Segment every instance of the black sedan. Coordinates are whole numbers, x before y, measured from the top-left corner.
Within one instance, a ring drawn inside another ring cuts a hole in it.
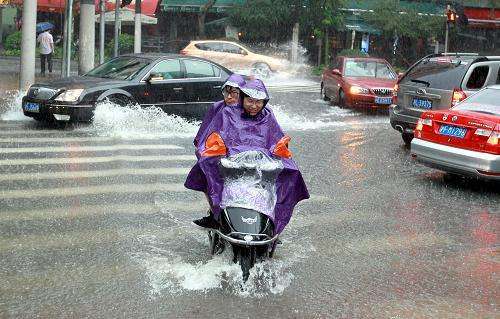
[[[99,66],[82,76],[64,78],[44,84],[33,84],[21,101],[24,114],[37,120],[76,121],[88,121],[92,120],[94,110],[97,103],[107,100],[120,105],[138,104],[144,107],[155,106],[170,114],[174,114],[190,118],[202,118],[207,109],[214,101],[222,99],[221,86],[232,72],[224,67],[205,59],[175,55],[134,54],[117,57]]]

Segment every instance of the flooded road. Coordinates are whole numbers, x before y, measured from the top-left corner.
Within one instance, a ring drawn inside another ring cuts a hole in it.
[[[154,111],[103,104],[97,109],[94,123],[55,127],[24,118],[14,97],[2,106],[0,126],[0,318],[212,318],[216,317],[337,318],[495,318],[498,313],[500,260],[498,246],[500,202],[500,187],[496,184],[463,179],[453,180],[443,173],[414,164],[398,133],[390,127],[387,114],[369,114],[335,107],[319,99],[319,89],[310,83],[295,83],[283,86],[271,82],[271,105],[279,122],[292,137],[291,149],[309,188],[311,199],[298,205],[273,259],[257,265],[246,284],[242,284],[240,267],[233,264],[229,252],[212,258],[209,253],[207,234],[190,223],[208,209],[204,197],[183,187],[186,174],[195,161],[192,140],[199,124]]]

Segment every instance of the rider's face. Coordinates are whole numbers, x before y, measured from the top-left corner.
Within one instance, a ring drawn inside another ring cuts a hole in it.
[[[240,90],[237,88],[229,86],[226,86],[223,91],[224,100],[227,105],[233,105],[238,103],[239,99]]]
[[[264,100],[262,99],[256,99],[246,96],[243,102],[243,106],[246,112],[252,116],[254,116],[259,113],[262,109],[264,105]]]

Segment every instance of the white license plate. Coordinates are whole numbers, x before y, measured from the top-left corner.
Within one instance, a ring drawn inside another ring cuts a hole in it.
[[[39,103],[27,102],[24,106],[24,110],[28,112],[34,112],[39,113],[40,106]]]
[[[392,102],[392,97],[375,97],[375,103],[378,104],[391,104]]]

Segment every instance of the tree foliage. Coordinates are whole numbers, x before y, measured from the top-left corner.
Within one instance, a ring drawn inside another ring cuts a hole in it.
[[[290,39],[294,23],[300,23],[300,31],[302,36],[314,35],[319,36],[323,35],[323,30],[330,27],[334,28],[340,26],[342,19],[340,8],[344,0],[254,0],[248,1],[243,5],[232,8],[229,12],[232,25],[236,26],[243,33],[243,37],[247,40],[251,41],[274,42],[272,41],[282,42]]]
[[[441,16],[419,14],[417,10],[411,7],[407,8],[402,8],[400,0],[383,0],[377,1],[377,5],[372,12],[365,13],[364,18],[367,22],[382,31],[385,36],[401,36],[410,38],[429,37],[437,34],[441,34],[444,28],[445,18]]]

